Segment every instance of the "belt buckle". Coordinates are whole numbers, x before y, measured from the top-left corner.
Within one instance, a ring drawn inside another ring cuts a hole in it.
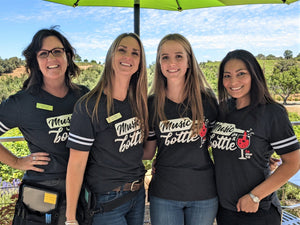
[[[139,180],[135,180],[137,181],[132,182],[130,189],[131,192],[134,192],[133,188],[134,186],[134,184],[139,183]]]

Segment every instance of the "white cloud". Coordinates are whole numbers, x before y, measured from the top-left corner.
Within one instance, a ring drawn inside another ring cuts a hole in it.
[[[222,54],[229,49],[244,48],[255,51],[263,50],[270,51],[269,54],[291,48],[296,55],[300,50],[300,16],[299,12],[300,4],[299,1],[290,5],[275,5],[271,4],[261,5],[253,5],[226,7],[221,7],[187,10],[181,12],[146,9],[141,9],[140,28],[141,38],[150,58],[155,56],[157,46],[161,38],[169,33],[180,33],[187,37],[191,42],[195,52],[201,52],[203,56],[214,58],[217,54]],[[107,49],[111,43],[120,33],[133,31],[133,8],[99,7],[79,7],[75,8],[38,0],[25,0],[33,3],[28,3],[24,9],[12,10],[8,13],[0,13],[0,25],[9,27],[7,37],[24,36],[31,32],[37,27],[47,27],[58,24],[77,50],[88,58],[101,57],[106,54]],[[0,49],[5,49],[6,45],[1,47],[1,43],[9,43],[5,34],[0,41]],[[16,42],[21,42],[25,40],[15,38]],[[29,43],[15,44],[25,46]],[[20,54],[9,52],[13,56]]]

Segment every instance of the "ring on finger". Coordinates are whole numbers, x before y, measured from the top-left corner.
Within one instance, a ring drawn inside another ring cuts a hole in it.
[[[33,161],[37,160],[36,159],[35,155],[34,157],[33,155]]]

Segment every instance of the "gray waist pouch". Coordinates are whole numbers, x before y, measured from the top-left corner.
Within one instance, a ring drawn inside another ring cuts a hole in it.
[[[42,213],[46,213],[56,209],[57,207],[59,197],[59,193],[49,190],[42,189],[37,187],[30,186],[25,184],[23,187],[22,200],[25,205],[30,209],[36,211],[38,211]]]
[[[40,225],[49,224],[56,225],[58,220],[59,214],[59,209],[61,194],[57,191],[47,188],[49,187],[37,186],[34,184],[22,183],[20,187],[19,198],[16,204],[13,225],[20,225],[18,224],[27,225]]]

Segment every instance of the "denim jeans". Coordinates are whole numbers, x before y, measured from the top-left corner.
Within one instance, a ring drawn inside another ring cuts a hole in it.
[[[138,194],[130,200],[124,204],[108,212],[100,213],[95,214],[94,216],[92,225],[143,225],[144,220],[145,200],[145,191],[142,187],[138,192]],[[126,194],[130,192],[126,191],[121,191],[117,192],[113,191],[97,197],[97,209],[101,203],[109,202]]]
[[[198,201],[177,201],[164,199],[152,196],[150,196],[150,211],[151,221],[152,225],[212,225],[214,221],[218,208],[218,198],[216,197],[211,199]]]
[[[251,213],[239,212],[228,210],[220,206],[219,209],[217,216],[217,221],[218,225],[271,225],[280,225],[281,223],[281,214],[279,213],[277,208],[272,204],[271,205],[269,210],[266,210],[260,209],[255,213]]]

